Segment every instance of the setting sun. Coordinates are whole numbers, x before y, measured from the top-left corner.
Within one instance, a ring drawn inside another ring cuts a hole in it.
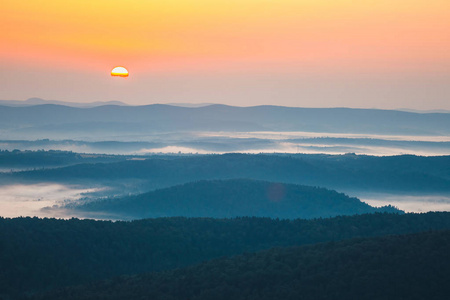
[[[119,66],[118,67],[114,67],[111,72],[111,76],[128,77],[129,75],[129,73],[127,69],[123,67]]]

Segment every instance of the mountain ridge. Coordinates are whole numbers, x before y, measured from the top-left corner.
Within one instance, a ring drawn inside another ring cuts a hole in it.
[[[3,105],[17,107],[31,106],[40,105],[51,104],[67,106],[73,107],[86,108],[99,106],[106,105],[116,105],[125,106],[129,105],[120,101],[105,101],[83,102],[73,102],[69,101],[51,100],[47,100],[35,97],[24,100],[0,100],[0,105]]]
[[[138,134],[142,135],[165,132],[259,132],[263,131],[284,132],[307,132],[369,134],[443,136],[450,135],[450,114],[440,113],[414,113],[390,110],[338,108],[303,108],[276,106],[267,106],[239,107],[215,104],[201,107],[185,107],[156,104],[141,106],[129,106],[107,105],[87,108],[73,107],[54,104],[45,104],[25,107],[0,106],[0,127],[3,131],[3,136],[26,139],[51,138],[64,136],[64,140],[81,136],[91,139],[99,139],[105,136],[117,136],[116,130],[120,130],[122,134]],[[135,124],[133,128],[123,130],[122,124]],[[92,124],[88,129],[82,126],[83,122]],[[47,126],[51,126],[55,130],[48,130]],[[58,129],[64,125],[65,129]]]

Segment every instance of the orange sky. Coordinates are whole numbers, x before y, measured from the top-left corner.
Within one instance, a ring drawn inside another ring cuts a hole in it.
[[[412,72],[443,73],[447,76],[450,68],[450,0],[357,0],[134,0],[29,0],[25,1],[3,0],[1,4],[2,17],[0,21],[0,63],[8,69],[39,68],[43,71],[67,71],[74,70],[91,74],[107,72],[115,65],[125,65],[130,71],[130,75],[154,73],[225,72],[272,72],[276,73],[303,72],[319,75],[341,73],[371,73],[375,74]]]
[[[166,0],[162,1],[140,0],[70,0],[66,1],[40,0],[3,0],[2,5],[1,57],[24,63],[44,63],[57,67],[73,68],[82,63],[97,68],[119,62],[134,68],[171,67],[173,63],[184,69],[204,63],[214,68],[214,63],[250,61],[256,64],[260,62],[303,63],[312,67],[327,68],[344,67],[369,69],[382,67],[403,68],[412,64],[420,68],[430,68],[449,67],[450,55],[450,1],[379,0],[375,1],[323,0],[242,0],[238,1],[228,0]]]

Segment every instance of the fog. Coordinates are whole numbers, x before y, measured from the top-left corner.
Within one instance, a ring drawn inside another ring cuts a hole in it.
[[[405,212],[422,213],[433,211],[450,211],[450,195],[398,195],[390,194],[374,193],[363,195],[358,197],[362,201],[372,206],[378,207],[387,205],[391,205],[405,211]]]
[[[391,140],[414,141],[444,142],[450,142],[450,136],[432,136],[410,135],[392,135],[370,134],[356,134],[320,132],[314,132],[292,131],[287,132],[275,131],[260,131],[256,132],[206,132],[198,133],[198,136],[219,137],[217,136],[233,138],[253,138],[276,139],[306,138],[318,138],[322,137],[345,138],[365,138],[376,139]]]
[[[59,218],[78,217],[63,209],[43,209],[45,208],[65,204],[76,201],[84,196],[88,193],[92,193],[101,190],[100,188],[87,188],[76,186],[71,186],[49,183],[44,183],[40,184],[31,184],[27,185],[23,184],[0,186],[0,216],[5,217],[34,216],[41,217],[55,217]]]
[[[340,154],[351,153],[380,156],[410,154],[427,156],[444,155],[450,155],[450,136],[410,136],[388,135],[320,133],[302,132],[208,132],[186,132],[182,134],[178,132],[164,134],[105,137],[101,140],[51,140],[47,139],[30,141],[6,140],[0,141],[0,148],[11,151],[15,149],[24,150],[60,150],[81,153],[121,154],[126,155],[141,155],[163,153],[187,153],[210,154],[215,153],[220,154],[233,152],[252,153],[311,153]]]
[[[62,208],[68,204],[73,204],[100,191],[105,191],[106,188],[90,188],[50,183],[43,183],[39,184],[21,184],[0,186],[0,216],[5,217],[33,216],[42,217],[69,218],[73,217],[82,218],[109,219],[107,216],[103,217],[101,212],[96,212],[93,214]],[[393,205],[406,212],[422,213],[432,211],[450,211],[450,195],[399,195],[379,193],[363,193],[353,192],[348,194],[355,196],[372,206],[378,207],[388,205]]]

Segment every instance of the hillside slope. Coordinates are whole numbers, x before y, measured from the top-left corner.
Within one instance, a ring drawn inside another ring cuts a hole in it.
[[[349,215],[379,212],[402,212],[392,207],[374,208],[356,198],[351,198],[344,194],[322,188],[242,179],[233,179],[231,180],[199,181],[171,187],[134,196],[115,198],[90,202],[73,208],[91,213],[99,212],[98,217],[107,216],[112,218],[127,219],[184,216],[189,217],[206,217],[225,218],[243,216],[249,216],[293,219],[298,218],[307,218],[330,217],[341,215]]]
[[[276,220],[264,218],[214,219],[206,218],[172,218],[150,219],[128,222],[115,222],[71,219],[67,220],[29,218],[0,219],[0,298],[25,293],[78,284],[119,275],[166,270],[190,265],[210,259],[267,249],[274,247],[302,245],[360,237],[366,237],[410,233],[431,230],[450,229],[450,213],[402,214],[374,214],[311,220]]]
[[[243,178],[326,187],[330,189],[376,191],[399,191],[411,193],[420,192],[432,193],[445,192],[450,193],[450,156],[425,157],[408,155],[382,157],[358,155],[259,155],[241,154],[225,154],[221,155],[159,157],[155,156],[143,161],[126,161],[114,163],[81,164],[73,166],[53,169],[22,172],[11,174],[0,174],[2,180],[21,181],[45,181],[73,183],[78,182],[121,182],[126,179],[147,181],[147,190],[175,185],[200,180]]]
[[[92,284],[76,288],[68,288],[36,299],[187,299],[196,300],[219,299],[251,300],[268,299],[316,299],[447,299],[450,292],[450,231],[442,231],[400,236],[392,236],[380,238],[362,239],[292,248],[277,248],[254,254],[247,254],[232,258],[214,260],[194,267],[168,272],[119,278],[110,281]]]

